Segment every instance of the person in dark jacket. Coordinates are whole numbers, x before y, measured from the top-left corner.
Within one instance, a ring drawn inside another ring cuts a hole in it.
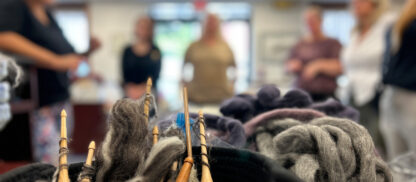
[[[387,46],[383,68],[383,80],[385,88],[380,106],[381,108],[381,123],[380,128],[386,141],[387,153],[390,160],[404,153],[410,151],[416,152],[416,143],[414,140],[416,136],[416,60],[416,1],[412,0],[408,0],[402,13],[395,24],[389,32],[387,36]]]
[[[71,129],[73,125],[72,108],[69,100],[70,96],[69,92],[70,80],[68,76],[68,71],[75,71],[81,61],[84,57],[75,53],[74,49],[65,37],[62,31],[55,20],[48,6],[54,3],[54,0],[0,0],[0,50],[27,57],[34,62],[37,67],[39,105],[33,113],[32,140],[33,152],[35,161],[46,162],[54,164],[58,164],[58,157],[57,153],[59,149],[59,144],[58,146],[60,113],[62,109],[66,109],[68,116],[68,134],[71,134]],[[98,47],[90,46],[89,54]],[[95,45],[100,45],[95,39]]]

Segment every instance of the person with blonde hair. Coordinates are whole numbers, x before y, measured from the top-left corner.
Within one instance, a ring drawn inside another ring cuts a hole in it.
[[[381,69],[385,45],[384,38],[389,26],[394,22],[394,15],[387,13],[389,2],[388,0],[351,0],[352,10],[356,20],[356,24],[352,31],[348,45],[344,49],[342,55],[342,59],[346,76],[348,80],[347,92],[352,103],[360,112],[360,121],[369,131],[375,142],[378,149],[384,151],[384,143],[379,131],[378,116],[379,86],[381,83]]]
[[[186,52],[184,63],[185,66],[189,64],[193,66],[193,76],[192,80],[184,80],[184,84],[188,87],[189,92],[188,96],[190,101],[199,104],[217,104],[230,97],[234,94],[233,82],[227,75],[227,71],[230,67],[235,69],[236,65],[232,51],[232,50],[223,38],[221,34],[221,22],[218,17],[212,14],[208,14],[203,25],[202,35],[200,39],[190,45]]]
[[[289,59],[286,64],[287,70],[296,75],[296,79],[295,86],[310,93],[314,101],[322,101],[330,97],[334,97],[337,86],[336,79],[338,76],[342,74],[342,65],[339,59],[340,53],[342,47],[338,40],[326,36],[322,30],[322,11],[320,7],[316,6],[311,6],[305,10],[304,16],[305,22],[309,31],[307,35],[299,41],[291,51]]]
[[[408,0],[401,14],[396,22],[387,36],[387,44],[385,57],[383,67],[383,81],[385,88],[380,104],[381,114],[381,122],[380,129],[385,139],[388,158],[392,159],[408,151],[416,152],[416,143],[414,140],[416,137],[416,113],[414,109],[416,106],[416,38],[416,0]]]

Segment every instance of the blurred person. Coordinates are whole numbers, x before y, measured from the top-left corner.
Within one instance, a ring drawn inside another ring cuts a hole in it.
[[[296,79],[295,86],[310,93],[314,101],[322,101],[330,97],[334,97],[337,86],[336,80],[338,76],[342,74],[342,65],[339,59],[340,51],[342,46],[336,39],[330,38],[325,35],[322,30],[322,10],[316,6],[311,6],[304,12],[304,19],[309,31],[307,35],[295,45],[290,54],[290,57],[286,64],[287,70],[295,74],[297,78]]]
[[[236,65],[232,50],[223,38],[221,34],[221,23],[218,17],[212,14],[208,14],[205,21],[201,38],[190,45],[186,52],[185,58],[184,62],[185,66],[189,64],[193,66],[193,79],[190,81],[183,81],[188,88],[189,92],[189,101],[200,104],[214,104],[222,102],[225,99],[232,97],[234,93],[234,80],[230,80],[226,72],[231,68],[235,69]]]
[[[146,82],[149,76],[151,78],[155,87],[158,80],[161,69],[161,53],[158,47],[154,43],[153,39],[154,23],[149,17],[142,17],[138,19],[136,24],[135,31],[136,40],[134,44],[127,47],[124,51],[122,58],[122,70],[124,83],[123,84],[126,96],[129,98],[136,99],[140,98],[145,93],[146,87]]]
[[[352,31],[348,45],[344,49],[342,55],[342,59],[344,66],[344,70],[348,79],[348,84],[347,88],[353,105],[360,111],[360,123],[368,129],[379,151],[384,153],[384,143],[379,130],[378,105],[379,97],[379,87],[381,80],[381,67],[385,45],[384,38],[388,28],[394,20],[394,16],[387,12],[389,5],[388,0],[351,0],[353,14],[355,15],[356,24]]]
[[[62,109],[66,109],[68,116],[67,124],[69,138],[73,127],[73,112],[72,107],[69,101],[70,95],[69,91],[70,81],[68,75],[68,71],[75,71],[84,57],[98,48],[100,43],[96,40],[91,40],[90,50],[83,55],[76,54],[74,49],[67,40],[48,7],[55,2],[52,0],[0,0],[0,50],[27,57],[34,61],[37,68],[39,103],[33,114],[33,122],[31,135],[34,160],[40,162],[46,162],[54,164],[58,164],[58,153],[59,149],[58,140],[60,136],[60,114]]]
[[[408,151],[416,152],[416,142],[413,140],[416,139],[416,114],[415,110],[416,106],[416,34],[416,0],[407,0],[405,7],[392,29],[388,34],[386,52],[383,67],[383,81],[385,85],[385,89],[383,93],[380,105],[381,113],[381,121],[380,128],[384,137],[386,142],[387,154],[388,158],[392,159]]]

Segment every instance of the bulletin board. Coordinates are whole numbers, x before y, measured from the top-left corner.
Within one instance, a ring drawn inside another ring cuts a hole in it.
[[[299,33],[295,32],[266,32],[262,34],[261,35],[259,41],[260,48],[261,60],[265,62],[284,62],[288,57],[291,49],[296,43],[299,39]]]

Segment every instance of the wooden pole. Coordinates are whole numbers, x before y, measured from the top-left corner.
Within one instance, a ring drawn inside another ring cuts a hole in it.
[[[191,157],[192,159],[192,143],[191,139],[190,122],[189,115],[188,100],[187,87],[183,88],[184,100],[184,115],[185,119],[186,137],[186,142],[188,157]]]
[[[158,141],[158,139],[159,131],[157,126],[154,126],[152,134],[153,134],[153,145],[155,145]]]
[[[68,150],[67,145],[67,131],[66,120],[67,114],[65,110],[62,110],[61,115],[61,138],[59,144],[60,144],[59,159],[59,175],[58,182],[69,182],[68,168],[67,159],[67,154]]]
[[[206,140],[205,133],[205,123],[203,113],[201,110],[199,113],[199,117],[200,135],[201,147],[202,165],[202,169],[201,182],[213,182],[209,167],[209,163],[208,159],[207,150]]]
[[[158,141],[158,137],[159,133],[158,126],[154,126],[152,133],[153,135],[153,145],[156,145]],[[163,176],[160,182],[164,182],[165,176]]]
[[[190,124],[189,117],[187,92],[187,88],[185,87],[183,88],[184,106],[185,123],[186,131],[186,143],[188,156],[185,158],[184,163],[177,177],[176,182],[188,182],[192,167],[194,162],[192,156],[192,148],[191,137]]]
[[[88,148],[89,148],[87,158],[85,164],[86,166],[91,167],[92,167],[92,161],[94,154],[94,153],[96,146],[94,141],[91,141]],[[83,178],[82,177],[81,182],[90,182],[92,181],[88,178]]]
[[[146,124],[148,124],[149,120],[149,115],[150,99],[152,84],[152,79],[149,77],[147,81],[146,86],[145,101],[144,112],[146,119]]]

